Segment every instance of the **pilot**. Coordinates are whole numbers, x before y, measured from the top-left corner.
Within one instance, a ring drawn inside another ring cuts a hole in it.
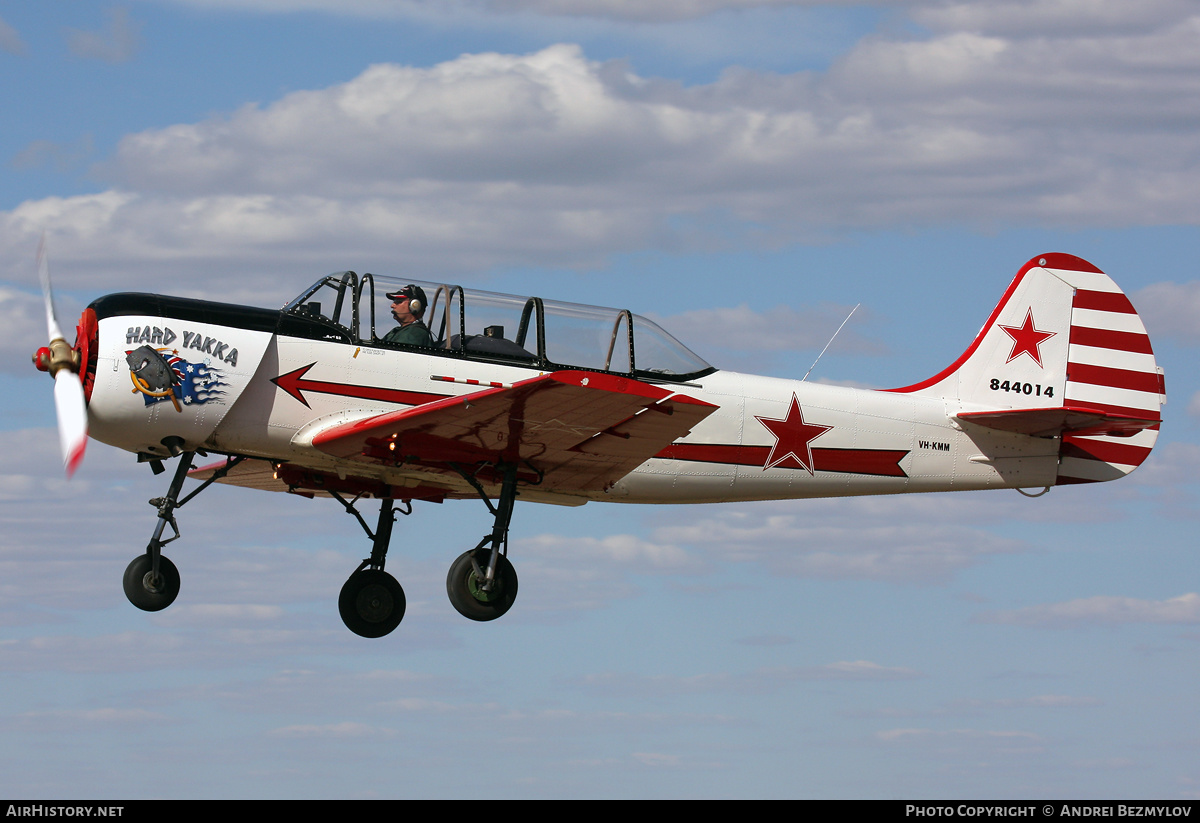
[[[400,324],[384,336],[384,342],[431,347],[432,339],[430,332],[421,319],[426,309],[427,302],[425,293],[421,287],[410,284],[395,292],[387,293],[387,297],[392,300],[392,316]]]

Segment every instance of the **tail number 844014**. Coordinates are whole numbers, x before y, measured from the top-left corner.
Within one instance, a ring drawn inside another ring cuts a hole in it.
[[[1054,397],[1054,387],[1017,381],[1001,380],[993,377],[990,381],[990,388],[994,391],[1004,391],[1027,395]]]

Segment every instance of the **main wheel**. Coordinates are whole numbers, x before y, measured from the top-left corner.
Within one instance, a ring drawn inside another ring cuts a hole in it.
[[[405,614],[406,600],[402,587],[393,576],[382,570],[365,569],[352,574],[342,588],[339,598],[339,612],[344,623],[351,631],[363,637],[377,638],[388,634],[398,626]]]
[[[452,605],[462,615],[476,621],[488,621],[498,618],[507,612],[515,600],[518,587],[517,575],[511,563],[503,556],[498,557],[492,591],[485,591],[472,563],[472,555],[481,569],[485,569],[489,561],[491,552],[487,548],[466,552],[454,561],[447,576],[447,592]]]
[[[123,587],[128,600],[136,607],[145,611],[159,611],[171,605],[178,595],[180,587],[180,575],[175,565],[165,556],[160,555],[159,570],[157,577],[152,573],[152,560],[147,553],[135,558],[128,566],[124,574]]]

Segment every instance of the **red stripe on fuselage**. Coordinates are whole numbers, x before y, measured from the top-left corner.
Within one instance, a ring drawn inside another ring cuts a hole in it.
[[[814,470],[878,476],[908,477],[898,464],[909,452],[905,450],[880,450],[812,448]],[[743,446],[720,444],[683,444],[669,445],[654,456],[658,458],[724,464],[764,467],[771,450],[770,446]]]

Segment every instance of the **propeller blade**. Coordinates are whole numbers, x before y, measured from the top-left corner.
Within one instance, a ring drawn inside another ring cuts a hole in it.
[[[50,340],[50,361],[48,365],[55,380],[55,403],[59,437],[66,475],[71,477],[83,458],[87,440],[87,414],[86,403],[76,361],[72,359],[71,345],[65,340],[57,321],[43,235],[38,247],[37,262],[46,310],[48,333]]]
[[[66,369],[60,369],[55,378],[55,399],[60,445],[67,477],[72,477],[83,458],[87,442],[87,413],[82,385],[78,374]]]
[[[49,271],[47,258],[45,252],[45,238],[44,233],[39,242],[37,254],[37,262],[39,278],[43,292],[44,300],[47,316],[47,323],[50,342],[56,339],[65,339],[57,322]]]

